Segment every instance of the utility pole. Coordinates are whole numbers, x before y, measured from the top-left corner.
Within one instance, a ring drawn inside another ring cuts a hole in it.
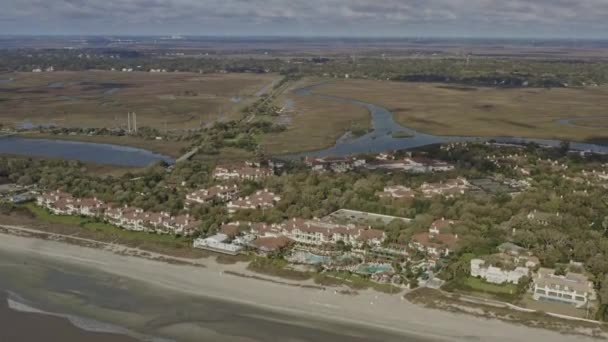
[[[131,131],[131,114],[129,111],[127,114],[127,130],[129,134]]]
[[[134,124],[133,122],[134,128],[134,132],[137,133],[137,123],[136,112],[133,112],[133,116]]]

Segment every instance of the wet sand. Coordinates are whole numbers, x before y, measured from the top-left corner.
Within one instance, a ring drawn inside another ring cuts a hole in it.
[[[66,319],[42,314],[16,311],[9,308],[7,304],[7,294],[0,292],[0,341],[7,342],[29,342],[50,341],[73,342],[137,342],[138,340],[125,336],[113,334],[89,332],[78,328],[72,324]]]
[[[175,291],[204,302],[200,308],[200,312],[210,312],[209,317],[194,317],[196,325],[191,324],[185,305],[182,319],[174,319],[173,324],[162,329],[163,333],[172,330],[186,331],[192,327],[194,335],[207,331],[209,340],[223,336],[239,335],[237,341],[416,341],[581,341],[592,340],[579,337],[563,335],[551,331],[514,325],[496,320],[484,319],[423,308],[412,304],[395,295],[380,294],[372,291],[365,291],[356,296],[337,295],[332,289],[324,290],[293,287],[229,275],[223,272],[228,268],[234,269],[242,266],[226,266],[209,262],[206,268],[169,264],[138,258],[117,255],[110,252],[49,241],[0,234],[0,251],[36,257],[112,274],[117,277],[136,280],[167,291]],[[201,319],[208,323],[201,326]]]

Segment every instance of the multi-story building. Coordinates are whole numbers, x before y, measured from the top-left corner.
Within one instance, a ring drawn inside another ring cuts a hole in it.
[[[456,222],[451,220],[445,220],[443,218],[432,223],[428,232],[423,232],[413,235],[410,242],[410,247],[417,250],[428,254],[433,257],[441,257],[449,255],[454,250],[458,243],[458,235],[450,233],[450,227]]]
[[[593,284],[586,276],[582,274],[569,272],[565,275],[555,275],[555,269],[541,268],[533,278],[533,298],[536,300],[543,300],[570,304],[580,308],[586,306],[589,302],[596,299],[596,293],[594,289]]]
[[[163,234],[193,235],[200,223],[188,214],[176,216],[173,216],[165,212],[147,212],[142,209],[127,206],[119,207],[110,206],[95,198],[85,198],[81,199],[72,197],[70,194],[58,191],[41,194],[37,199],[38,205],[46,208],[53,213],[57,215],[78,215],[92,217],[96,217],[116,226],[127,230],[158,233]]]
[[[518,266],[513,269],[506,269],[499,267],[493,266],[487,261],[480,259],[472,259],[470,263],[471,271],[471,276],[475,277],[479,277],[490,283],[500,284],[505,283],[509,283],[518,284],[521,278],[529,275],[529,269],[526,267],[522,267]]]
[[[353,225],[342,225],[318,221],[297,219],[293,219],[283,224],[283,231],[284,235],[298,243],[309,245],[313,245],[336,244],[340,242],[358,248],[366,244],[372,246],[379,246],[385,240],[385,233],[381,230],[357,227]]]

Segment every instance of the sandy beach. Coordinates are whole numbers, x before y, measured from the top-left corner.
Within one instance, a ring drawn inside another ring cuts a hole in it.
[[[245,264],[227,265],[218,264],[211,259],[200,259],[206,267],[176,265],[135,257],[119,255],[108,251],[66,244],[59,242],[0,234],[0,251],[19,254],[36,256],[101,271],[190,295],[199,296],[248,305],[291,315],[350,325],[364,326],[406,336],[415,336],[421,340],[440,341],[575,341],[593,340],[577,336],[564,335],[550,331],[509,324],[501,321],[486,319],[423,308],[403,300],[400,295],[388,295],[366,290],[356,296],[340,295],[330,288],[324,290],[289,286],[226,274],[225,271],[245,272]]]

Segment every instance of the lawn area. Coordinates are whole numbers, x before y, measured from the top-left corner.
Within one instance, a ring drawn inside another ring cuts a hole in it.
[[[329,82],[313,90],[316,94],[331,95],[365,101],[383,106],[394,113],[396,121],[408,127],[427,133],[442,135],[471,136],[512,136],[536,138],[553,138],[576,141],[607,138],[608,116],[608,87],[566,88],[507,88],[450,86],[445,84],[396,82],[367,80],[342,80]]]
[[[484,280],[473,277],[469,277],[464,280],[464,285],[469,287],[473,290],[492,294],[509,294],[509,295],[517,293],[517,286],[513,284],[494,284],[486,282]]]
[[[37,221],[48,223],[81,228],[88,232],[102,235],[115,241],[125,242],[129,245],[159,244],[165,247],[182,248],[190,247],[190,240],[186,238],[177,238],[171,235],[163,235],[129,231],[89,218],[77,216],[54,215],[45,209],[37,206],[33,203],[29,203],[24,206],[35,216]],[[106,241],[107,239],[101,240]]]

